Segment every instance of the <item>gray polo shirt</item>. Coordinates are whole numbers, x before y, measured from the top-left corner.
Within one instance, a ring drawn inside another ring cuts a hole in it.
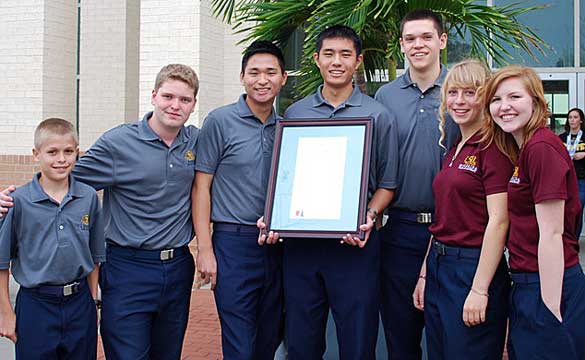
[[[77,179],[99,190],[104,189],[103,203],[106,226],[106,241],[126,247],[156,250],[179,247],[188,244],[193,237],[190,196],[195,172],[195,148],[199,130],[192,126],[183,127],[169,148],[150,127],[147,120],[153,113],[147,113],[141,121],[120,125],[104,133],[78,162],[72,173]]]
[[[328,118],[371,117],[374,122],[368,197],[369,199],[378,188],[393,189],[397,188],[398,160],[398,144],[396,120],[392,113],[370,97],[361,93],[358,87],[354,87],[352,94],[346,101],[335,108],[324,99],[322,93],[322,84],[315,93],[291,105],[284,114],[284,119],[307,118]]]
[[[70,176],[69,191],[59,205],[44,192],[39,182],[39,173],[32,181],[18,188],[12,195],[15,205],[0,222],[0,269],[5,270],[11,265],[11,270],[15,279],[21,286],[30,288],[45,284],[66,284],[85,277],[93,270],[94,264],[105,261],[104,225],[98,198],[95,190],[84,184],[77,182]]]
[[[265,197],[268,179],[275,132],[275,124],[277,117],[274,110],[264,124],[252,113],[245,100],[247,95],[242,95],[236,103],[221,107],[210,112],[203,123],[198,143],[198,155],[196,163],[196,170],[214,175],[211,190],[211,221],[255,225],[258,218],[264,213]]]
[[[374,97],[397,115],[398,135],[400,153],[399,184],[391,208],[417,212],[434,212],[434,200],[432,190],[432,182],[441,165],[442,159],[447,151],[438,145],[440,134],[438,128],[441,85],[448,70],[442,67],[440,76],[431,87],[423,93],[411,79],[408,71],[392,82],[381,87]],[[446,130],[447,136],[444,142],[446,149],[450,149],[459,134],[458,126],[448,117],[446,124]]]

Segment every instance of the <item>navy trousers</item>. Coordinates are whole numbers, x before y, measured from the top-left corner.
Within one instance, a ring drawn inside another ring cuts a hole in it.
[[[49,294],[37,289],[20,288],[16,300],[16,331],[18,338],[16,345],[16,360],[36,360],[40,359],[49,360],[65,359],[70,360],[95,360],[97,347],[97,322],[96,307],[86,282],[83,281],[79,292],[68,296]]]
[[[561,302],[561,308],[562,324],[558,320],[546,306],[541,298],[539,277],[539,273],[512,273],[513,284],[510,299],[510,325],[508,343],[508,353],[511,360],[536,359],[547,359],[580,360],[585,359],[585,277],[579,264],[572,267],[565,269]]]
[[[257,245],[258,230],[255,226],[214,223],[213,244],[217,265],[217,282],[214,293],[221,326],[223,355],[226,360],[239,359],[253,360],[274,359],[274,355],[282,339],[283,327],[282,264],[282,243],[261,246]]]
[[[190,301],[195,268],[193,258],[187,246],[176,250],[172,259],[164,261],[157,257],[160,252],[151,251],[152,257],[147,250],[135,250],[111,246],[107,246],[107,262],[100,267],[100,283],[103,303],[101,317],[101,332],[106,358],[120,360],[154,359],[159,360],[180,358],[183,340],[189,315]]]
[[[510,281],[506,263],[503,257],[494,275],[488,291],[489,295],[485,323],[470,327],[465,326],[462,317],[464,304],[471,288],[478,264],[481,248],[465,248],[445,246],[437,241],[433,241],[427,260],[426,284],[425,289],[425,308],[424,313],[428,356],[429,360],[464,360],[469,358],[491,360],[502,360],[506,335]]]
[[[289,360],[305,360],[322,359],[326,347],[325,336],[328,313],[331,308],[336,327],[340,360],[375,359],[375,350],[379,317],[379,243],[377,233],[373,231],[365,247],[361,248],[341,243],[336,239],[289,239],[285,240],[284,265],[284,281],[286,316],[285,334]]]
[[[387,223],[381,231],[381,261],[382,265],[381,280],[381,313],[389,359],[395,360],[412,359],[422,359],[421,343],[424,324],[424,313],[416,309],[413,304],[412,296],[427,249],[430,236],[428,229],[428,224],[421,224],[398,218],[391,213]]]

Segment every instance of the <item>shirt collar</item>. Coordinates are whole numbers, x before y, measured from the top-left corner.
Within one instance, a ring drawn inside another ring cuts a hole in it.
[[[405,75],[401,77],[402,81],[400,85],[401,88],[406,88],[411,86],[416,83],[411,79],[410,72],[407,68]],[[441,87],[443,83],[445,77],[447,73],[447,71],[446,67],[442,64],[441,63],[441,68],[440,73],[438,77],[434,82],[434,86]]]
[[[42,202],[50,199],[50,198],[43,189],[39,181],[41,174],[39,171],[33,178],[30,190],[31,202]],[[69,189],[67,194],[64,199],[64,200],[70,197],[82,197],[83,193],[79,183],[75,181],[74,177],[70,173],[69,178]]]
[[[150,119],[154,112],[150,111],[145,114],[143,118],[139,122],[138,135],[141,140],[148,141],[159,140],[160,138],[152,129],[148,123],[148,119]],[[184,125],[180,130],[174,142],[172,143],[177,143],[177,141],[182,144],[189,141],[185,135]]]
[[[251,110],[248,105],[246,101],[246,94],[242,94],[239,98],[237,104],[236,102],[236,107],[238,114],[241,118],[253,118],[259,122],[262,123],[257,117]],[[276,112],[273,106],[271,114],[263,125],[275,124],[276,120]]]
[[[349,98],[344,102],[337,107],[340,108],[347,106],[361,106],[363,98],[363,95],[360,90],[358,86],[353,86],[353,91]],[[320,85],[317,90],[313,96],[312,103],[313,107],[318,107],[324,104],[331,106],[327,100],[322,96],[323,85]]]

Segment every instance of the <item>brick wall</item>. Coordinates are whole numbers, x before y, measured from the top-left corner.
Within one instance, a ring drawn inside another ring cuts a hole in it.
[[[33,175],[40,170],[38,166],[35,163],[32,155],[0,155],[0,190],[1,190],[12,184],[19,186],[31,180]]]

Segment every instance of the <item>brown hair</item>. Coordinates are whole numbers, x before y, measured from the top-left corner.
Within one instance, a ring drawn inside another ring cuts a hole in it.
[[[161,69],[157,75],[155,82],[154,90],[157,92],[164,82],[170,79],[182,81],[194,90],[194,97],[196,97],[199,89],[199,83],[197,75],[194,70],[190,67],[186,65],[182,64],[170,64],[165,66]]]
[[[466,59],[452,66],[451,70],[447,74],[441,88],[441,102],[439,110],[440,117],[439,126],[439,130],[441,135],[439,141],[439,145],[444,148],[443,141],[445,137],[445,127],[447,107],[447,98],[449,89],[454,87],[463,88],[471,88],[476,90],[478,98],[479,100],[479,93],[489,77],[489,71],[485,65],[478,60],[472,59]],[[480,112],[480,116],[482,116],[482,112]]]
[[[580,130],[585,131],[585,115],[583,111],[579,108],[571,108],[567,113],[567,121],[566,121],[564,126],[565,132],[570,133],[570,127],[568,119],[571,112],[577,112],[578,115],[580,119]]]
[[[550,116],[550,112],[544,94],[543,85],[541,80],[538,76],[535,71],[528,67],[517,65],[509,65],[497,71],[486,84],[482,98],[482,107],[486,118],[491,120],[485,123],[484,139],[490,141],[494,141],[501,152],[507,155],[513,163],[516,163],[518,156],[519,148],[512,135],[503,131],[495,122],[491,117],[490,110],[490,104],[492,99],[500,84],[505,80],[512,78],[516,78],[520,80],[531,97],[533,101],[533,112],[528,122],[523,129],[523,145],[530,140],[533,135],[537,130],[546,126],[547,120]]]
[[[69,122],[63,119],[59,118],[48,118],[40,123],[35,130],[34,135],[34,145],[35,149],[39,150],[45,141],[51,136],[59,136],[63,137],[67,136],[71,136],[75,143],[75,146],[78,146],[78,140],[77,133],[74,126]]]

